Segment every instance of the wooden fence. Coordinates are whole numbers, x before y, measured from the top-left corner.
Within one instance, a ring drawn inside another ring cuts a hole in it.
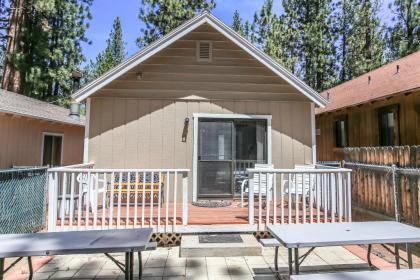
[[[420,225],[420,211],[419,207],[420,201],[419,191],[420,187],[420,146],[398,146],[394,147],[371,147],[349,148],[344,149],[345,159],[345,166],[353,169],[352,184],[352,199],[353,205],[360,208],[367,209],[383,214],[397,218],[409,223]]]

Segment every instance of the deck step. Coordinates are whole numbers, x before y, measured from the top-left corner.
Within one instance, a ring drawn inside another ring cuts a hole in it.
[[[248,256],[262,256],[262,247],[261,245],[252,234],[215,234],[206,236],[202,235],[201,242],[200,241],[199,235],[183,235],[182,237],[180,249],[180,257],[225,257]],[[207,239],[210,243],[203,243],[203,239]],[[214,239],[218,237],[221,242]]]

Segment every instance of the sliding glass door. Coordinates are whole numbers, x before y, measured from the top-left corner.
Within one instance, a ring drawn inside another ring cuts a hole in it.
[[[222,119],[200,119],[198,126],[198,198],[224,198],[231,197],[235,194],[239,194],[240,190],[240,184],[246,177],[246,169],[254,167],[255,163],[267,163],[267,125],[265,120],[256,120],[252,119],[248,120]]]

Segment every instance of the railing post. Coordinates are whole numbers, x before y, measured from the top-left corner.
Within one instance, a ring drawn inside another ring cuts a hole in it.
[[[56,229],[56,221],[55,214],[57,210],[54,206],[55,194],[56,193],[55,186],[56,186],[54,177],[52,172],[48,172],[48,223],[48,231],[53,233]]]
[[[183,195],[183,208],[182,221],[183,225],[187,225],[188,223],[188,194],[189,196],[188,189],[188,172],[184,172],[182,175]]]
[[[347,186],[348,198],[347,196],[348,202],[348,210],[347,208],[348,214],[348,221],[346,222],[352,222],[352,195],[351,178],[351,172],[350,170],[347,174]]]
[[[249,177],[248,183],[249,183],[248,189],[249,189],[248,195],[248,199],[249,217],[249,224],[252,225],[254,224],[254,190],[253,173],[248,171]]]

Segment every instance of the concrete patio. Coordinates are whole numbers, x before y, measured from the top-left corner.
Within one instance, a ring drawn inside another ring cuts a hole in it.
[[[144,266],[143,279],[266,279],[276,279],[272,271],[274,249],[264,247],[263,256],[254,257],[204,258],[179,258],[179,246],[170,248],[159,248],[155,251],[143,253]],[[34,279],[124,279],[123,275],[113,263],[103,255],[75,255],[54,257],[51,261],[40,268],[36,273]],[[307,265],[316,266],[316,271],[330,271],[353,268],[359,270],[368,268],[366,263],[361,259],[343,247],[317,248],[306,260],[303,266],[303,271]],[[281,247],[280,252],[279,265],[282,270],[286,271],[286,250]],[[122,255],[117,256],[122,259]]]

